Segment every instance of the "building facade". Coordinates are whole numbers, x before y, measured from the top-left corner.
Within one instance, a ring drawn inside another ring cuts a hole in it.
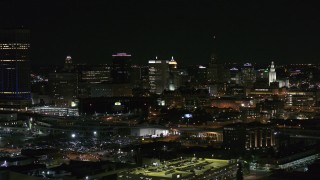
[[[256,73],[254,67],[251,63],[245,63],[241,69],[241,85],[246,86],[252,86],[255,81],[256,83]]]
[[[225,150],[237,151],[241,152],[241,151],[267,148],[271,148],[276,146],[275,130],[273,127],[267,125],[263,125],[251,123],[252,124],[236,124],[224,127],[223,132],[223,146]]]
[[[148,61],[149,67],[149,74],[150,92],[152,93],[161,94],[167,87],[169,80],[170,73],[169,72],[168,60],[158,60],[156,57],[156,60],[150,60]]]
[[[30,31],[26,29],[2,29],[0,32],[0,108],[9,109],[22,109],[26,107],[31,103],[30,82]]]

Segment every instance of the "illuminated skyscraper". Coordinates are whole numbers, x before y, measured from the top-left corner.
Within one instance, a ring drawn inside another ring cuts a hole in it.
[[[150,92],[158,94],[160,94],[164,91],[163,90],[167,89],[169,80],[170,73],[169,72],[169,67],[168,65],[169,61],[167,60],[158,60],[156,57],[156,60],[150,60],[148,61],[149,69],[149,78],[150,88]]]
[[[73,71],[74,69],[74,67],[72,61],[72,57],[71,56],[67,56],[65,60],[64,69],[64,71]]]
[[[31,97],[30,92],[30,31],[26,29],[1,29],[0,32],[0,99],[2,100],[0,104],[2,107],[11,108],[25,108],[21,106],[21,100],[30,100]]]
[[[169,68],[169,86],[168,86],[170,91],[173,91],[178,88],[179,82],[179,73],[177,69],[177,63],[172,56],[172,59],[168,62]]]
[[[149,74],[150,92],[158,94],[162,94],[163,90],[168,90],[172,91],[176,90],[179,86],[180,82],[179,81],[179,72],[177,68],[177,63],[173,58],[173,56],[171,60],[159,60],[156,56],[156,60],[149,60],[148,65],[149,63]]]
[[[271,63],[269,74],[269,86],[270,84],[270,83],[275,82],[276,82],[276,74],[273,60]]]

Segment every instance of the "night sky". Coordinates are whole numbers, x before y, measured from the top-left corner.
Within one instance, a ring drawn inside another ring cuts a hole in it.
[[[80,2],[68,0],[20,0],[0,0],[0,27],[10,27],[23,26],[32,29],[32,59],[33,65],[62,64],[66,55],[71,55],[75,63],[110,63],[112,53],[121,52],[130,52],[133,56],[133,63],[142,64],[157,56],[161,59],[168,59],[174,56],[178,63],[187,64],[204,64],[208,62],[214,45],[218,46],[218,55],[221,62],[245,62],[268,63],[272,60],[279,64],[291,62],[300,63],[310,62],[316,63],[320,58],[320,12],[317,5],[301,0],[253,1],[237,0],[182,0],[89,0]],[[213,36],[217,37],[216,42],[213,42]]]

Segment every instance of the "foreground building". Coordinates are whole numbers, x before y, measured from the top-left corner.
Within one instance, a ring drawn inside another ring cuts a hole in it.
[[[239,152],[247,150],[263,149],[268,148],[272,148],[276,146],[276,144],[275,129],[272,127],[268,125],[264,125],[252,123],[253,124],[235,124],[227,126],[224,127],[223,132],[223,145],[225,150],[237,151]]]
[[[188,180],[211,179],[233,179],[236,177],[237,165],[237,160],[222,160],[218,159],[196,158],[184,158],[180,157],[182,158],[172,160],[167,162],[160,163],[156,163],[153,165],[146,168],[141,168],[131,169],[127,171],[121,172],[117,175],[119,180],[132,179],[159,180],[174,179]]]

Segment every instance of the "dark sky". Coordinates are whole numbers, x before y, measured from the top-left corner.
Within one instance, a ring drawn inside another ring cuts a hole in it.
[[[213,35],[217,37],[218,54],[221,61],[269,63],[272,59],[279,64],[291,62],[317,62],[320,58],[320,11],[317,5],[303,0],[280,0],[274,1],[250,0],[166,0],[89,0],[85,1],[71,0],[0,0],[0,27],[20,26],[24,25],[32,30],[32,58],[33,64],[62,64],[66,55],[72,55],[74,62],[103,63],[111,63],[111,53],[120,52],[130,52],[133,56],[133,62],[138,64],[145,63],[156,56],[163,59],[167,59],[174,56],[178,63],[189,64],[207,63],[213,47]]]

